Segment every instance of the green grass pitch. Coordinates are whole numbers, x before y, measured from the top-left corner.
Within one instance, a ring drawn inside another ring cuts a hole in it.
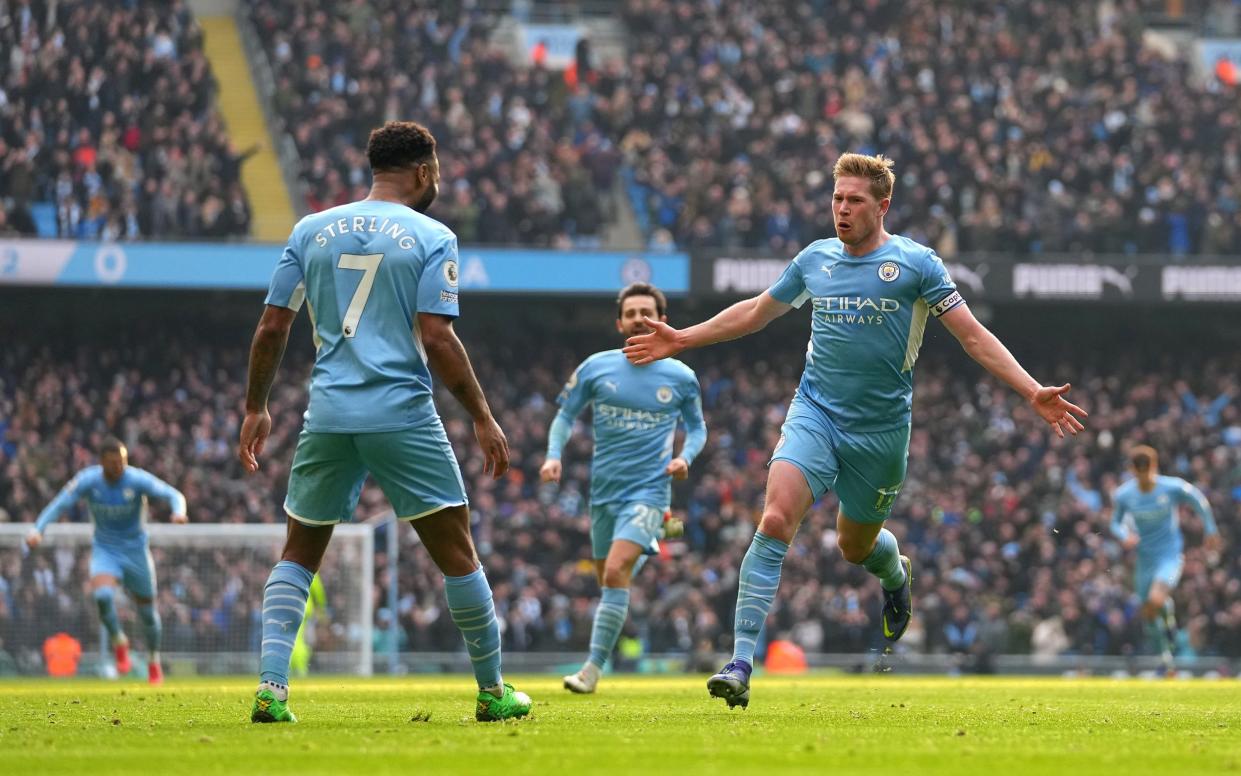
[[[740,774],[785,772],[880,775],[885,774],[1112,774],[1116,776],[1241,773],[1241,683],[1234,680],[1190,681],[911,678],[899,676],[756,677],[750,709],[731,709],[706,694],[704,677],[606,677],[597,696],[572,696],[551,676],[515,676],[510,679],[536,700],[530,719],[488,726],[473,722],[472,683],[466,676],[389,679],[318,678],[295,682],[292,706],[302,721],[296,725],[250,725],[247,716],[254,683],[250,678],[173,680],[157,690],[136,682],[25,680],[0,683],[0,773],[33,775],[190,774],[504,774]]]

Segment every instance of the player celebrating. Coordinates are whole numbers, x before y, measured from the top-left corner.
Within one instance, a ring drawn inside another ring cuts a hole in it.
[[[663,518],[670,501],[670,479],[686,479],[689,467],[704,445],[706,432],[697,377],[689,367],[674,359],[640,368],[629,363],[620,349],[614,349],[590,355],[574,372],[559,397],[560,408],[549,430],[547,458],[539,473],[543,482],[559,482],[562,473],[561,456],[575,418],[587,404],[592,404],[595,446],[591,476],[591,544],[601,596],[594,618],[588,659],[577,673],[564,677],[564,687],[576,693],[593,693],[626,619],[630,595],[630,581],[643,556],[657,553]],[[616,330],[627,337],[651,332],[646,320],[667,321],[665,295],[649,283],[633,283],[620,291]],[[672,448],[679,417],[684,419],[688,431],[679,457],[673,457]]]
[[[1131,451],[1130,464],[1134,477],[1121,485],[1112,493],[1113,511],[1110,529],[1128,551],[1136,549],[1135,590],[1142,603],[1141,616],[1168,672],[1174,669],[1173,656],[1176,631],[1172,590],[1179,581],[1183,563],[1183,538],[1177,517],[1177,505],[1187,504],[1203,522],[1204,546],[1211,553],[1219,552],[1222,542],[1209,503],[1200,490],[1182,478],[1159,475],[1157,452],[1151,447],[1141,444]]]
[[[145,527],[148,510],[148,496],[170,503],[172,523],[188,523],[185,497],[180,491],[144,470],[128,466],[127,448],[118,439],[108,438],[99,449],[99,464],[80,471],[42,512],[25,540],[31,548],[38,546],[47,527],[78,499],[85,499],[94,525],[90,567],[91,587],[100,616],[114,650],[118,675],[127,675],[132,668],[127,637],[121,629],[115,605],[115,592],[119,580],[132,596],[143,624],[149,653],[148,677],[151,684],[160,684],[163,679],[160,657],[162,622],[155,605],[156,579]]]
[[[1044,387],[1030,376],[995,336],[976,320],[933,250],[885,230],[883,220],[890,204],[894,180],[890,159],[847,153],[835,163],[833,209],[837,238],[815,241],[798,254],[770,290],[729,307],[706,322],[681,330],[651,320],[652,333],[631,337],[623,352],[635,364],[644,364],[694,348],[751,334],[808,299],[812,304],[812,330],[802,379],[793,399],[770,465],[764,510],[740,570],[733,659],[707,683],[712,696],[724,698],[730,706],[748,706],[750,676],[758,633],[774,600],[786,552],[808,508],[830,488],[839,495],[838,544],[844,558],[878,576],[884,592],[883,635],[892,643],[903,635],[912,615],[911,564],[899,551],[895,536],[883,527],[905,478],[911,415],[912,373],[928,314],[940,319],[975,360],[1022,395],[1059,436],[1084,428],[1074,414],[1086,413],[1063,398],[1070,386]]]
[[[289,518],[286,545],[264,589],[260,679],[251,714],[253,722],[296,722],[287,702],[290,656],[311,586],[336,523],[351,520],[367,472],[373,475],[401,519],[410,520],[445,580],[448,608],[465,641],[478,684],[476,719],[488,722],[527,715],[532,701],[501,680],[500,633],[489,585],[472,542],[466,496],[460,470],[432,399],[430,368],[469,412],[485,460],[484,471],[498,478],[509,469],[507,440],[493,416],[451,322],[458,314],[457,242],[454,233],[424,213],[438,194],[439,170],[435,140],[426,128],[413,122],[389,122],[371,133],[366,151],[374,179],[368,198],[306,217],[296,225],[277,267],[251,348],[246,408],[238,454],[246,470],[254,472],[272,425],[266,404],[298,307],[308,302],[317,350],[305,420],[291,468],[285,508]]]

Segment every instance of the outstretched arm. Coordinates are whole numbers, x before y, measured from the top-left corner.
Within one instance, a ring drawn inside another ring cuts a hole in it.
[[[738,338],[761,330],[773,320],[789,311],[793,307],[774,298],[768,290],[759,295],[736,303],[704,322],[679,330],[658,321],[645,319],[653,331],[647,334],[630,337],[623,352],[632,363],[639,365],[674,356],[687,349],[709,345]]]
[[[484,471],[498,479],[507,471],[509,464],[509,451],[505,435],[493,416],[473,369],[466,351],[453,329],[452,317],[436,313],[418,312],[419,330],[430,368],[438,378],[472,417],[477,440],[484,454]]]
[[[252,473],[258,470],[258,457],[262,452],[271,428],[271,420],[267,407],[268,398],[287,343],[292,324],[297,314],[296,309],[268,304],[265,309],[255,332],[250,353],[245,410],[246,414],[242,426],[237,456],[247,471]]]
[[[38,546],[44,532],[50,524],[58,520],[62,513],[72,505],[81,495],[79,490],[80,476],[75,476],[70,482],[65,485],[57,496],[39,515],[33,527],[28,533],[26,541],[30,547]]]
[[[969,355],[993,375],[1006,383],[1028,401],[1037,414],[1051,426],[1058,436],[1063,437],[1065,429],[1074,435],[1085,428],[1076,416],[1086,417],[1089,413],[1063,398],[1070,389],[1070,385],[1044,387],[1029,374],[998,339],[976,319],[966,304],[962,303],[940,316],[940,320],[958,340]]]

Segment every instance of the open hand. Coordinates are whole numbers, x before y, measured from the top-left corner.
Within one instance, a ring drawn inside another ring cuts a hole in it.
[[[685,349],[679,339],[680,331],[663,322],[646,317],[644,321],[653,330],[646,334],[636,335],[627,339],[623,352],[627,359],[635,365],[642,365],[673,356]]]
[[[242,425],[238,450],[238,458],[247,472],[252,474],[259,469],[258,456],[262,453],[271,429],[271,418],[267,410],[261,412],[247,413]]]
[[[490,474],[494,479],[498,479],[506,473],[509,467],[510,455],[506,435],[492,416],[484,420],[475,422],[474,427],[476,438],[484,455],[484,474]]]
[[[1065,429],[1075,435],[1085,427],[1076,416],[1087,417],[1088,413],[1083,409],[1068,401],[1064,397],[1072,386],[1067,384],[1060,386],[1046,386],[1039,388],[1030,400],[1030,404],[1040,417],[1050,425],[1059,437],[1063,438]]]

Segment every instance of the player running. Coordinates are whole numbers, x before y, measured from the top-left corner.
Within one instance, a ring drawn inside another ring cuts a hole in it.
[[[847,153],[835,163],[833,212],[837,238],[815,241],[800,252],[768,291],[731,306],[706,322],[681,330],[650,320],[654,332],[629,338],[624,353],[635,364],[645,364],[693,348],[733,339],[761,330],[773,319],[810,300],[812,328],[803,377],[793,399],[770,463],[764,509],[751,545],[740,567],[733,659],[707,683],[711,694],[735,705],[747,706],[756,639],[775,597],[785,555],[808,508],[831,488],[841,500],[837,521],[838,545],[845,559],[878,576],[883,590],[882,626],[885,638],[893,643],[904,634],[912,615],[911,562],[900,553],[895,535],[883,527],[905,478],[910,428],[913,369],[929,314],[940,319],[975,360],[1022,395],[1059,436],[1084,428],[1075,416],[1087,414],[1064,398],[1070,385],[1044,387],[1031,377],[1000,342],[972,315],[935,251],[883,228],[895,180],[890,159]]]
[[[188,523],[186,499],[180,491],[140,468],[128,466],[127,448],[118,439],[109,438],[99,447],[99,464],[81,470],[42,512],[26,538],[27,546],[34,548],[40,545],[45,529],[80,498],[86,501],[94,526],[90,567],[92,594],[115,655],[117,674],[126,676],[132,668],[128,640],[119,623],[115,604],[116,586],[121,582],[132,597],[143,625],[149,653],[148,678],[152,685],[164,681],[160,659],[162,622],[154,602],[156,591],[156,577],[145,528],[149,497],[167,501],[171,509],[171,522],[181,524]]]
[[[701,452],[706,439],[699,384],[691,368],[674,359],[639,367],[629,363],[619,348],[590,355],[573,373],[558,399],[561,408],[549,428],[547,458],[540,470],[542,482],[560,482],[562,449],[571,435],[574,419],[588,404],[592,406],[595,447],[591,475],[591,545],[601,596],[594,618],[588,659],[577,673],[564,677],[564,687],[576,693],[593,693],[626,619],[630,596],[630,581],[646,556],[658,553],[665,512],[670,504],[671,478],[685,479],[695,457]],[[667,302],[663,293],[648,283],[634,283],[620,291],[616,331],[627,337],[650,332],[646,319],[666,321]],[[680,455],[673,458],[673,441],[679,418],[685,421],[687,433]]]
[[[1223,545],[1209,503],[1198,488],[1183,479],[1159,474],[1158,453],[1151,447],[1142,444],[1130,452],[1130,464],[1134,477],[1121,484],[1112,494],[1113,512],[1110,529],[1128,551],[1136,549],[1135,591],[1142,604],[1140,612],[1150,636],[1168,671],[1174,670],[1173,654],[1176,638],[1174,604],[1171,593],[1179,581],[1182,570],[1184,543],[1176,510],[1182,504],[1189,506],[1203,522],[1204,546],[1209,553],[1217,553]]]
[[[444,575],[449,614],[462,632],[478,684],[476,720],[492,721],[525,716],[531,709],[531,699],[502,681],[500,635],[490,588],[472,542],[464,483],[432,398],[431,370],[473,417],[475,434],[484,455],[484,472],[500,478],[510,465],[506,438],[493,416],[451,322],[459,315],[456,235],[424,213],[438,194],[439,170],[435,140],[426,128],[413,122],[390,122],[372,132],[366,149],[374,180],[368,198],[305,217],[296,225],[277,267],[251,348],[246,409],[237,456],[248,471],[254,472],[272,425],[266,402],[298,308],[307,302],[317,351],[309,392],[309,404],[291,468],[285,509],[289,517],[286,545],[264,588],[260,677],[250,718],[255,722],[296,722],[287,704],[290,658],[311,585],[336,524],[351,520],[368,471],[380,485],[400,519],[411,520],[431,558]]]

